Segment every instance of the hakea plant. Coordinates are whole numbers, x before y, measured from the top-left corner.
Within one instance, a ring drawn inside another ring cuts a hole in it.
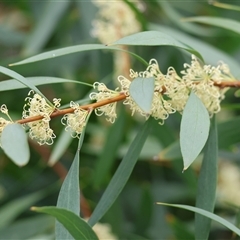
[[[43,97],[31,90],[28,95],[34,95],[25,99],[26,103],[23,108],[23,119],[16,122],[22,123],[25,128],[29,130],[29,134],[30,138],[34,139],[41,145],[46,144],[51,145],[56,136],[50,126],[50,119],[60,115],[64,115],[61,121],[66,131],[70,131],[72,137],[77,137],[79,138],[86,124],[87,119],[90,113],[94,110],[97,116],[105,115],[107,121],[114,123],[117,117],[116,106],[118,101],[123,100],[123,105],[129,105],[132,115],[138,113],[146,118],[153,117],[161,124],[172,114],[176,112],[182,113],[191,92],[195,93],[205,106],[208,112],[210,117],[220,111],[220,102],[223,100],[228,87],[235,86],[234,78],[231,73],[227,65],[221,62],[217,67],[209,65],[202,65],[193,54],[191,64],[184,64],[184,70],[181,71],[182,77],[178,75],[173,67],[169,67],[166,74],[162,73],[156,60],[154,59],[150,60],[149,65],[144,72],[135,72],[131,68],[129,78],[119,75],[118,80],[121,87],[114,90],[108,89],[104,83],[95,82],[92,87],[98,91],[90,94],[90,99],[97,102],[91,104],[80,106],[71,100],[70,108],[61,110],[59,109],[61,99],[54,98],[52,107]],[[137,78],[154,78],[154,88],[152,102],[150,112],[145,112],[134,99],[131,95],[130,86],[132,82]],[[9,124],[14,123],[8,114],[7,106],[2,104],[1,112],[7,115],[9,120],[0,117],[0,133]]]

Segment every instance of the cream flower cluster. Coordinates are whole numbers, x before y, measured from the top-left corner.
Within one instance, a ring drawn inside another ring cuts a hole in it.
[[[147,118],[151,115],[156,119],[160,120],[159,124],[163,124],[165,119],[167,119],[169,115],[177,111],[182,114],[190,93],[192,90],[202,101],[209,113],[210,117],[214,114],[220,111],[220,103],[223,98],[227,88],[222,89],[214,85],[214,83],[220,83],[223,81],[231,81],[235,78],[231,74],[227,64],[221,63],[216,67],[208,65],[202,65],[193,54],[191,64],[184,64],[184,70],[181,71],[182,77],[178,75],[173,67],[169,67],[166,75],[164,75],[160,70],[157,61],[154,59],[150,60],[149,65],[146,70],[147,71],[137,73],[130,69],[130,79],[123,76],[119,76],[118,79],[121,85],[121,90],[127,97],[123,104],[129,105],[133,115],[136,111]],[[145,113],[134,101],[129,92],[130,83],[137,77],[142,77],[144,78],[155,77],[155,85],[151,111],[150,114]]]
[[[23,108],[23,116],[22,114],[23,119],[36,116],[40,116],[44,117],[40,120],[35,121],[26,123],[26,124],[29,128],[29,134],[30,138],[35,139],[40,145],[47,144],[49,145],[53,143],[53,139],[56,137],[53,131],[50,127],[49,123],[51,119],[50,116],[53,112],[54,110],[60,106],[60,99],[58,99],[54,98],[53,100],[54,106],[50,106],[43,97],[31,90],[28,95],[34,94],[33,95],[33,97],[28,97],[24,100],[28,103],[26,103]]]
[[[120,38],[140,31],[141,27],[140,23],[136,20],[136,16],[130,7],[123,1],[104,1],[95,0],[91,1],[100,9],[97,14],[97,18],[92,22],[93,26],[92,35],[100,40],[99,41],[105,44],[112,42]],[[143,12],[144,6],[138,1],[134,1],[134,3],[139,10]]]
[[[110,99],[119,95],[119,92],[108,89],[105,84],[97,82],[95,82],[93,86],[94,88],[98,90],[98,93],[94,92],[89,95],[91,96],[89,96],[91,100],[95,100],[98,102],[103,100]],[[102,106],[95,109],[95,114],[98,116],[104,115],[107,116],[107,121],[114,123],[116,118],[117,118],[116,109],[116,107],[117,103],[115,102],[108,104]]]
[[[62,119],[61,121],[63,125],[66,125],[65,129],[66,131],[70,131],[71,135],[73,138],[77,137],[79,138],[83,130],[86,125],[86,120],[88,116],[89,112],[89,111],[82,109],[79,106],[79,104],[75,103],[72,101],[70,103],[70,107],[74,109],[74,113],[65,114]]]

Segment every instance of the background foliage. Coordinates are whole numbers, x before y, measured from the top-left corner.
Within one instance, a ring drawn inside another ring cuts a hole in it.
[[[183,164],[178,142],[181,116],[176,114],[170,117],[162,127],[155,121],[151,122],[152,128],[129,180],[114,204],[100,221],[110,224],[113,233],[120,239],[194,239],[194,214],[185,210],[156,205],[157,201],[195,206],[197,183],[201,164],[201,157],[182,174]],[[54,219],[47,215],[37,214],[29,210],[30,206],[55,206],[62,181],[65,177],[74,158],[79,141],[70,139],[56,118],[50,123],[59,138],[52,146],[39,146],[36,142],[29,140],[31,158],[29,163],[20,169],[0,150],[0,239],[54,239]],[[79,44],[99,43],[90,34],[97,9],[91,2],[81,1],[67,1],[63,2],[49,1],[10,1],[0,3],[0,65],[5,66],[42,52]],[[140,16],[144,30],[154,30],[163,31],[200,52],[207,63],[215,64],[221,59],[229,65],[233,74],[239,79],[240,75],[240,49],[239,32],[213,26],[180,21],[181,18],[196,16],[208,16],[239,20],[239,12],[214,7],[206,2],[189,1],[186,8],[182,1],[167,2],[151,1],[145,3],[146,7],[144,14]],[[81,149],[80,160],[81,212],[83,217],[88,218],[98,203],[136,134],[140,134],[145,120],[140,117],[131,117],[127,108],[119,107],[119,117],[113,125],[92,114],[86,129],[84,142]],[[12,66],[11,69],[26,77],[40,76],[65,78],[90,83],[97,81],[106,83],[114,89],[114,80],[113,51],[94,50],[64,56],[19,66]],[[233,96],[234,91],[230,90],[222,104],[222,110],[217,116],[219,154],[218,171],[231,165],[239,174],[239,146],[240,138],[239,121],[239,99]],[[190,57],[186,52],[169,46],[131,46],[130,50],[148,61],[152,58],[156,58],[163,73],[171,66],[180,71],[184,62],[189,62]],[[72,83],[61,83],[41,86],[38,88],[50,99],[61,97],[63,103],[85,99],[90,91],[89,87]],[[224,180],[220,178],[215,213],[240,226],[239,201],[228,198],[231,194],[220,195]],[[18,89],[10,91],[1,91],[0,104],[6,104],[13,119],[20,119],[22,108],[29,89]],[[213,221],[209,239],[238,239],[235,235],[221,225]],[[225,187],[232,190],[240,200],[239,179],[235,179],[235,184],[230,183]],[[146,67],[132,57],[132,66],[141,71]],[[225,178],[229,179],[232,173],[231,167]],[[0,80],[9,79],[1,74]],[[239,1],[232,1],[236,6]]]

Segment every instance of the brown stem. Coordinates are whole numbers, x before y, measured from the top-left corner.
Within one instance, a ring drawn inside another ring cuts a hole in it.
[[[226,81],[227,82],[223,81],[220,83],[215,82],[214,85],[219,87],[220,88],[230,87],[235,88],[240,88],[240,81],[234,81],[230,82]]]
[[[97,108],[111,103],[123,100],[127,97],[126,96],[124,93],[120,93],[118,96],[107,99],[97,102],[94,103],[81,106],[80,107],[81,109],[88,110],[96,109]],[[50,118],[52,118],[69,113],[73,113],[75,109],[71,108],[67,108],[67,109],[60,110],[56,109],[50,116]],[[25,118],[26,119],[17,120],[16,123],[24,124],[30,122],[39,120],[43,119],[43,116],[39,115],[40,116],[36,116]]]
[[[124,93],[120,93],[117,96],[107,99],[97,102],[90,104],[80,106],[81,109],[88,110],[96,109],[97,108],[111,103],[123,100],[127,97]],[[215,82],[214,85],[220,88],[230,87],[233,88],[240,88],[240,81],[233,81],[231,82],[227,81],[223,81],[220,83]],[[68,108],[62,110],[56,109],[50,116],[50,118],[52,118],[66,114],[75,112],[73,108]],[[30,117],[23,119],[17,120],[16,123],[24,124],[30,122],[37,121],[43,119],[43,116],[39,115],[37,116]],[[164,85],[163,87],[163,93],[165,90]]]

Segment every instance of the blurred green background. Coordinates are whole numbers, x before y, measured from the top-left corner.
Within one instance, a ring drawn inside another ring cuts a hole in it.
[[[119,198],[102,220],[103,223],[109,223],[114,234],[120,239],[193,239],[194,214],[183,210],[166,208],[155,204],[157,201],[195,205],[197,175],[199,171],[201,156],[191,168],[182,174],[183,166],[180,151],[177,146],[181,116],[176,114],[170,117],[162,127],[156,122],[153,130],[147,141],[131,177]],[[28,165],[21,168],[12,163],[0,150],[0,239],[54,239],[54,219],[48,216],[33,213],[28,209],[33,205],[42,206],[55,205],[60,187],[74,157],[77,146],[77,139],[70,140],[66,135],[59,119],[54,119],[51,124],[58,138],[52,146],[39,146],[36,142],[29,140],[31,151],[31,159]],[[99,43],[91,34],[92,22],[98,10],[91,1],[0,1],[0,65],[5,66],[42,52],[78,44]],[[239,20],[239,12],[214,7],[206,1],[166,1],[143,1],[144,9],[143,14],[137,13],[142,25],[142,30],[161,30],[198,50],[203,56],[206,63],[216,64],[220,59],[228,64],[236,77],[240,77],[240,47],[239,34],[216,27],[183,22],[179,19],[194,16],[214,16]],[[83,217],[89,217],[114,173],[139,127],[145,120],[140,117],[131,117],[129,110],[119,104],[117,121],[112,125],[105,121],[104,117],[91,116],[80,157],[80,183],[82,196],[81,207]],[[10,68],[26,77],[39,76],[51,76],[92,83],[96,81],[105,82],[109,87],[116,88],[116,81],[113,51],[88,51]],[[217,117],[219,124],[219,170],[233,167],[239,174],[240,141],[239,118],[239,99],[233,96],[234,91],[230,90],[222,104],[223,108]],[[138,54],[148,61],[152,58],[157,58],[161,70],[165,73],[169,65],[180,71],[184,62],[190,62],[190,54],[171,47],[131,47],[130,50]],[[85,86],[68,83],[39,86],[39,89],[51,100],[55,97],[62,99],[62,105],[86,98],[91,89]],[[224,178],[220,181],[216,209],[216,213],[233,222],[239,222],[239,214],[231,204],[237,204],[228,197],[229,193],[220,189],[227,188],[238,194],[238,206],[240,197],[239,187],[240,177],[237,176],[234,184],[225,185]],[[6,104],[14,121],[20,119],[28,88],[10,91],[0,91],[0,104]],[[60,158],[53,160],[59,160],[52,168],[47,163],[60,136],[70,143]],[[234,239],[231,233],[220,225],[213,223],[210,239]],[[131,57],[132,68],[136,71],[144,71],[146,67]],[[9,78],[0,75],[1,82]],[[238,0],[230,3],[240,5]]]

